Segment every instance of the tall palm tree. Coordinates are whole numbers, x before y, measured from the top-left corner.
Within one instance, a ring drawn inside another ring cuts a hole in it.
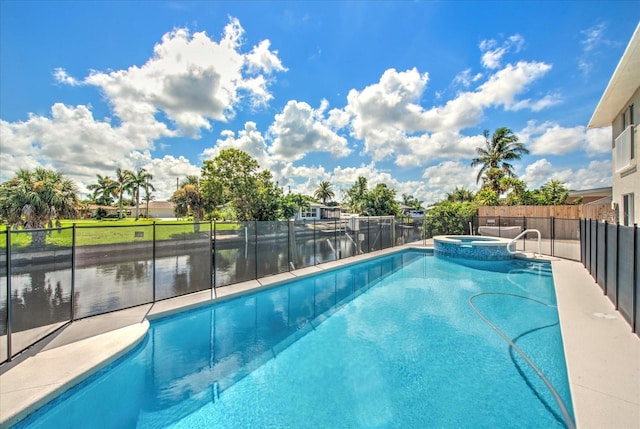
[[[88,185],[86,189],[92,190],[91,198],[96,204],[101,205],[110,205],[113,203],[115,192],[117,188],[117,184],[111,177],[98,174],[96,183]]]
[[[154,178],[147,170],[143,168],[139,168],[137,172],[133,173],[133,171],[130,176],[130,186],[135,198],[136,204],[135,220],[139,220],[140,191],[141,187],[142,188],[147,190],[154,187],[148,182]]]
[[[331,200],[336,196],[332,188],[332,184],[327,181],[321,181],[318,187],[315,191],[314,196],[322,201],[323,204],[326,204],[327,200]]]
[[[145,217],[148,218],[149,216],[149,203],[150,201],[155,199],[155,196],[150,193],[155,190],[155,187],[148,182],[147,182],[144,187],[145,193],[143,200],[146,204],[146,213]]]
[[[14,178],[0,185],[0,214],[7,219],[9,225],[17,227],[21,226],[27,229],[41,229],[47,225],[52,228],[54,219],[58,225],[60,219],[75,216],[79,202],[77,187],[72,181],[64,177],[61,173],[43,168],[37,168],[33,171],[20,169]],[[45,234],[33,234],[32,245],[44,245]]]
[[[115,194],[118,198],[119,202],[119,213],[118,215],[119,219],[123,219],[123,201],[124,193],[131,191],[132,181],[132,177],[134,173],[129,170],[117,168],[116,173],[116,187]]]
[[[479,171],[476,180],[478,184],[484,173],[492,169],[498,169],[502,171],[506,177],[515,177],[513,166],[507,161],[519,160],[523,154],[528,154],[529,150],[525,148],[524,144],[519,141],[517,136],[507,127],[499,127],[489,139],[489,130],[484,130],[485,143],[485,147],[477,147],[476,150],[478,157],[472,159],[471,166],[474,167],[482,164],[482,168]]]

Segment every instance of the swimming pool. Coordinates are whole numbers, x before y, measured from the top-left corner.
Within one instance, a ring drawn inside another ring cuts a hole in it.
[[[405,251],[154,321],[144,342],[125,357],[100,372],[20,423],[18,427],[205,427],[533,427],[561,427],[565,425],[557,399],[572,411],[550,265],[528,261],[468,262],[464,265],[420,251]],[[554,396],[526,359],[548,379],[559,397]]]

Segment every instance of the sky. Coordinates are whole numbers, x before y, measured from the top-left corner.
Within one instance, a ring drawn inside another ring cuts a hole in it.
[[[338,202],[361,175],[367,178],[370,188],[381,182],[403,194],[413,195],[429,206],[459,186],[476,192],[477,169],[470,166],[477,147],[485,144],[483,133],[506,125],[531,152],[514,163],[516,175],[532,190],[555,178],[574,191],[611,186],[611,129],[586,127],[640,19],[640,1],[247,1],[0,1],[0,183],[10,179],[20,169],[43,167],[59,171],[76,183],[83,197],[98,175],[115,177],[116,169],[146,169],[153,177],[155,200],[167,200],[187,175],[199,175],[204,161],[231,147],[248,152],[286,191],[312,195],[322,180],[332,183]]]

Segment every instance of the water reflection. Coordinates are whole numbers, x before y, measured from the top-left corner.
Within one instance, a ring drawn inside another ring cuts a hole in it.
[[[75,270],[72,274],[72,249],[66,249],[45,260],[30,259],[28,252],[23,252],[12,262],[11,277],[12,333],[19,332],[68,320],[99,314],[207,289],[213,285],[219,287],[355,255],[371,247],[391,247],[390,233],[377,226],[369,226],[361,232],[351,232],[333,225],[318,224],[313,230],[307,225],[296,225],[292,234],[281,225],[257,226],[261,239],[256,241],[254,222],[250,222],[245,229],[236,230],[216,240],[213,255],[210,251],[209,234],[166,242],[159,242],[155,251],[152,244],[138,243],[134,246],[85,246],[76,248]],[[7,296],[6,287],[0,287],[0,335],[6,334]],[[7,285],[6,261],[0,268],[0,285]],[[401,235],[402,241],[409,240],[406,228]],[[71,292],[72,275],[75,287]]]

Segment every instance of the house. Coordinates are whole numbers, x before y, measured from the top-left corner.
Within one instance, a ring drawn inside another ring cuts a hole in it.
[[[167,201],[149,201],[148,206],[148,216],[147,213],[147,203],[140,203],[140,215],[151,218],[175,218],[175,204],[171,202]]]
[[[613,167],[612,188],[612,207],[616,212],[617,221],[626,226],[640,223],[640,173],[638,169],[638,141],[640,137],[637,124],[640,113],[640,24],[638,24],[633,35],[620,60],[597,106],[587,128],[595,128],[611,126],[612,134],[612,163]]]
[[[583,190],[574,190],[570,191],[565,202],[567,204],[573,204],[580,198],[582,198],[581,203],[584,204],[590,204],[594,203],[599,204],[610,204],[612,200],[612,187],[601,187],[603,188],[598,188]]]
[[[343,210],[340,206],[328,206],[316,203],[311,202],[305,207],[300,208],[295,218],[297,220],[314,220],[335,219],[339,219]]]

